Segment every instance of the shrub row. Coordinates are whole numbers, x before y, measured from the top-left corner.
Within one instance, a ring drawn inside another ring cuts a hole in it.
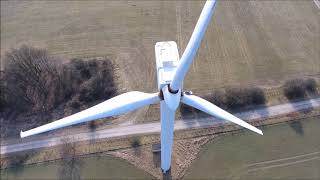
[[[252,106],[261,105],[266,103],[265,95],[262,89],[258,88],[230,88],[226,90],[225,98],[225,102],[223,102],[228,109],[234,110],[242,108],[247,108],[245,107]]]
[[[263,105],[266,103],[266,99],[263,90],[259,88],[254,87],[252,88],[228,88],[225,92],[219,91],[215,91],[203,97],[205,99],[211,102],[217,106],[222,108],[223,109],[234,111],[248,108],[252,106]],[[181,105],[180,107],[180,111],[182,115],[186,115],[186,114],[194,112],[198,112],[198,110],[195,110],[191,107],[185,105]]]
[[[98,60],[94,59],[86,61],[79,59],[72,59],[69,64],[64,65],[62,72],[63,82],[63,86],[65,90],[65,99],[72,99],[67,103],[73,108],[78,108],[82,105],[91,103],[100,100],[105,100],[115,95],[116,93],[116,87],[114,81],[114,69],[113,65],[110,60]]]
[[[263,90],[254,86],[253,88],[228,88],[224,91],[215,91],[202,97],[209,101],[221,108],[232,111],[242,110],[251,107],[259,105],[265,105],[266,101],[265,95]],[[306,80],[302,79],[295,79],[286,81],[284,87],[284,94],[289,100],[293,100],[306,98],[307,93],[317,93],[317,84],[315,80],[311,78]],[[183,104],[180,107],[181,114],[184,115],[189,114],[194,112],[198,113],[199,111],[193,108]]]
[[[310,78],[310,79],[305,80],[303,79],[295,79],[286,81],[285,85],[284,86],[284,94],[288,99],[289,100],[303,99],[306,98],[307,94],[307,92],[312,93],[316,93],[317,89],[317,85],[315,80]]]

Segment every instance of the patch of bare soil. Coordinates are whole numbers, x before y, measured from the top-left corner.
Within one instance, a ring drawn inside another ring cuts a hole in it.
[[[170,178],[174,179],[178,179],[182,178],[192,163],[197,157],[201,149],[201,147],[216,137],[216,135],[208,135],[210,136],[196,137],[197,138],[179,139],[174,141],[173,149],[172,154],[171,177]],[[162,178],[161,165],[161,158],[160,153],[152,153],[152,145],[148,145],[144,146],[140,146],[140,147],[121,150],[111,152],[107,153],[117,157],[122,158],[126,160],[135,166],[149,173],[157,178]]]

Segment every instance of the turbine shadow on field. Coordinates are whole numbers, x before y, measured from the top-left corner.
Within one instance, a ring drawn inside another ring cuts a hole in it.
[[[92,143],[92,144],[96,142],[96,132],[95,134],[97,127],[97,126],[95,121],[91,121],[88,123],[89,131],[90,129],[90,134],[91,138],[90,139],[90,143]]]
[[[301,115],[310,113],[313,109],[312,104],[310,100],[308,97],[304,97],[301,99],[300,100],[304,102],[303,104],[304,108],[298,100],[294,100],[288,101],[292,104],[291,105],[295,111],[295,112],[289,114],[292,118],[296,118],[297,116],[301,116]],[[296,133],[300,135],[304,135],[304,132],[303,127],[300,121],[294,121],[292,122],[288,122],[288,124]]]
[[[160,152],[157,152],[153,153],[153,163],[156,168],[159,168],[161,165],[161,153]]]
[[[304,135],[304,131],[302,123],[299,121],[294,121],[292,122],[288,122],[289,126],[298,134],[302,136]]]
[[[163,178],[161,179],[166,180],[172,180],[171,169],[170,169],[165,173],[163,173]]]

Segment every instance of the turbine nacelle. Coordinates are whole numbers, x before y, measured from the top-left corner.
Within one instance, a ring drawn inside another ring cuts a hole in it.
[[[170,84],[172,81],[178,67],[179,63],[179,55],[177,46],[176,42],[172,41],[164,41],[162,42],[157,42],[155,45],[156,66],[157,72],[157,78],[158,88],[163,97],[163,99],[167,105],[169,109],[175,111],[179,105],[181,97],[181,88],[173,92],[170,88]]]
[[[161,91],[163,87],[167,86],[171,83],[173,79],[179,64],[179,57],[178,48],[176,42],[172,41],[164,41],[162,42],[157,42],[155,45],[156,68],[157,72],[157,78],[158,90]]]

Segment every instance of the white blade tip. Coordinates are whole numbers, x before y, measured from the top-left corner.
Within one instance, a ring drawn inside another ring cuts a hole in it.
[[[256,132],[261,135],[263,135],[263,132],[262,131],[258,129]]]
[[[26,137],[25,132],[24,133],[21,129],[20,134],[21,139],[22,138]]]

